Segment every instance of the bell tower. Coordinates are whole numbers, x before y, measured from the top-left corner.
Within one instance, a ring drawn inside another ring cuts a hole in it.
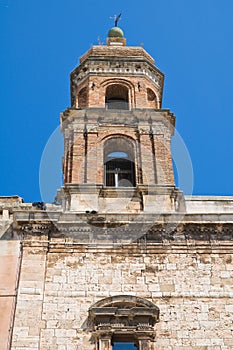
[[[162,100],[164,80],[164,74],[154,65],[154,59],[141,47],[126,46],[123,30],[116,26],[108,31],[107,45],[92,46],[80,59],[80,63],[70,74],[71,98],[71,107],[61,113],[61,129],[64,135],[64,153],[63,162],[64,184],[60,192],[60,197],[64,211],[79,212],[117,213],[162,212],[174,212],[182,210],[182,193],[175,187],[170,144],[175,125],[175,116],[167,109],[162,109]]]

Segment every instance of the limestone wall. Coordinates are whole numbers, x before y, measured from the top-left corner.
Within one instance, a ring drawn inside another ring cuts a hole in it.
[[[156,332],[154,349],[164,350],[177,349],[225,350],[233,348],[233,330],[232,326],[233,310],[233,253],[217,246],[212,249],[186,246],[180,249],[164,245],[151,245],[144,247],[134,245],[118,247],[87,247],[75,245],[54,240],[49,248],[48,253],[36,251],[29,247],[25,247],[24,251],[12,349],[17,350],[29,349],[58,350],[92,350],[96,349],[92,335],[87,329],[88,310],[97,300],[116,295],[133,295],[148,299],[160,308],[160,322],[155,326]]]
[[[20,246],[19,241],[0,241],[1,246],[0,253],[0,350],[7,350],[10,344],[10,340],[12,331],[14,312],[16,300],[18,273],[19,273],[20,255]]]

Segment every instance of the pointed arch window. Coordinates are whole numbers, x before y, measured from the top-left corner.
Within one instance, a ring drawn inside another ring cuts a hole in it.
[[[113,85],[109,85],[106,89],[106,93],[105,98],[106,109],[119,109],[128,110],[129,108],[129,96],[128,88],[120,84],[111,84]]]
[[[135,174],[134,149],[132,143],[125,138],[121,137],[113,138],[107,141],[104,146],[104,180],[105,186],[110,187],[136,187]]]

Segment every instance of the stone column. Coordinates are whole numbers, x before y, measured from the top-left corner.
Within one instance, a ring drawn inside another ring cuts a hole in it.
[[[145,337],[141,338],[142,337],[138,338],[138,350],[150,350],[150,341],[149,339]]]
[[[99,350],[112,350],[111,340],[112,334],[103,334],[105,335],[101,335],[99,339]]]

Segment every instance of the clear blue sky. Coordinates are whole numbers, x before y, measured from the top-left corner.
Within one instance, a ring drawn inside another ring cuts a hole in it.
[[[147,1],[127,0],[98,1],[56,0],[0,0],[1,45],[0,60],[1,88],[0,148],[0,195],[18,194],[28,201],[40,201],[39,171],[42,154],[48,140],[59,124],[59,113],[70,105],[69,86],[69,74],[78,63],[78,58],[94,44],[98,44],[98,39],[105,41],[108,30],[113,24],[109,17],[122,12],[120,27],[124,30],[128,45],[139,45],[144,42],[144,47],[155,59],[157,67],[165,73],[165,83],[163,107],[172,109],[177,118],[177,129],[188,149],[192,160],[194,175],[194,194],[213,195],[232,195],[233,168],[232,164],[233,150],[233,0],[151,0]],[[42,173],[48,175],[47,190],[53,194],[44,198],[51,202],[55,195],[55,188],[61,185],[60,162],[61,146],[58,130],[48,145],[58,156],[54,158],[54,171],[42,169]]]

